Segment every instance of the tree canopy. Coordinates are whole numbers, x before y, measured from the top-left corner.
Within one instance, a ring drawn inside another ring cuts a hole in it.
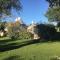
[[[46,17],[48,17],[48,20],[51,21],[59,21],[60,19],[60,7],[56,7],[58,8],[49,8],[46,14]]]
[[[48,20],[53,21],[59,21],[60,19],[60,0],[45,0],[48,1],[49,5],[48,12],[47,10],[46,17],[48,17]]]
[[[10,15],[11,14],[11,10],[14,9],[16,9],[18,12],[21,8],[21,5],[20,0],[0,0],[0,17],[1,17],[5,14],[6,15]]]
[[[46,0],[49,4],[50,7],[56,6],[60,6],[60,0]]]

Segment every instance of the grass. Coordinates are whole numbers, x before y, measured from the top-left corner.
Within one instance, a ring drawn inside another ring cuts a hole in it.
[[[1,37],[0,42],[0,60],[50,60],[50,58],[56,56],[60,56],[60,42],[56,41],[58,42],[41,42],[37,43],[39,42],[34,42],[31,40],[18,40],[20,39],[16,40],[11,40],[8,38],[4,38],[2,39]]]

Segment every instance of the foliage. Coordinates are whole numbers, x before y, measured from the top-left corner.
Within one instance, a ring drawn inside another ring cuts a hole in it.
[[[16,29],[14,30],[19,29],[19,35],[20,39],[31,39],[32,37],[32,33],[31,35],[28,31],[27,33],[27,28],[26,24],[20,24],[20,22],[18,20],[16,23],[16,28],[15,26]],[[20,26],[20,30],[19,28]]]
[[[32,34],[31,34],[27,32],[27,27],[26,29],[25,25],[21,25],[20,22],[16,21],[18,22],[8,24],[8,35],[11,39],[15,39],[19,37],[21,39],[31,39],[32,38]]]
[[[51,21],[60,21],[60,7],[55,7],[57,8],[49,8],[46,14],[46,17],[48,17],[48,20]]]
[[[27,29],[22,29],[20,32],[20,39],[32,39],[33,37],[33,35],[31,33],[27,32]]]
[[[49,6],[51,7],[56,6],[60,6],[60,0],[47,0],[45,1],[49,2]]]
[[[54,26],[52,25],[51,25],[39,24],[41,25],[37,25],[38,30],[39,29],[38,33],[39,31],[39,36],[42,38],[46,39],[50,39],[55,35],[56,31]]]
[[[6,22],[0,22],[0,30],[4,31],[4,30],[6,26]]]
[[[5,39],[1,38],[0,41],[0,60],[50,60],[51,59],[52,60],[52,57],[54,60],[55,56],[56,56],[60,57],[60,42],[57,41],[57,40],[54,42],[42,42],[36,43],[26,44],[29,43],[33,40],[19,40],[17,39],[13,41],[14,40],[10,40],[7,38],[3,38]],[[3,49],[4,46],[5,52]],[[3,51],[1,51],[2,48]],[[16,57],[17,55],[19,57]],[[14,55],[15,57],[13,57]],[[28,41],[30,42],[27,42]],[[12,57],[11,58],[11,56],[12,56]]]
[[[20,27],[13,23],[10,23],[8,26],[8,35],[11,39],[15,39],[19,37],[19,29]]]
[[[46,0],[49,4],[49,8],[46,14],[46,17],[48,17],[48,20],[53,21],[59,21],[60,19],[60,0]]]
[[[11,10],[14,9],[18,10],[18,12],[21,8],[21,5],[20,0],[0,0],[0,17],[2,17],[2,15],[7,14],[5,15],[10,15],[11,14]]]

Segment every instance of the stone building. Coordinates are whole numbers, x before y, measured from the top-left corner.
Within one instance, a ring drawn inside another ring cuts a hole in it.
[[[37,26],[33,21],[31,25],[27,27],[27,32],[28,32],[32,33],[34,37],[32,38],[35,39],[39,39],[40,37],[38,35],[38,31]]]

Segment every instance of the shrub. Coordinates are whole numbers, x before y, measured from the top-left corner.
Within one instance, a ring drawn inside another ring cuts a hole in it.
[[[17,26],[12,23],[8,25],[8,36],[12,39],[17,39],[19,36],[19,29],[17,29]]]
[[[27,30],[25,26],[18,24],[20,23],[17,23],[13,24],[15,23],[10,23],[8,26],[8,36],[12,39],[18,39],[16,38],[25,39],[32,39],[32,37],[33,37],[31,33],[27,32]]]
[[[32,39],[33,37],[34,36],[30,33],[26,31],[28,30],[24,29],[21,31],[20,30],[19,36],[20,34],[20,39]]]
[[[52,37],[56,34],[56,30],[54,26],[53,25],[49,25],[41,24],[39,25],[37,25],[38,30],[39,29],[38,33],[39,31],[39,36],[41,36],[41,38],[47,39],[54,38]]]

